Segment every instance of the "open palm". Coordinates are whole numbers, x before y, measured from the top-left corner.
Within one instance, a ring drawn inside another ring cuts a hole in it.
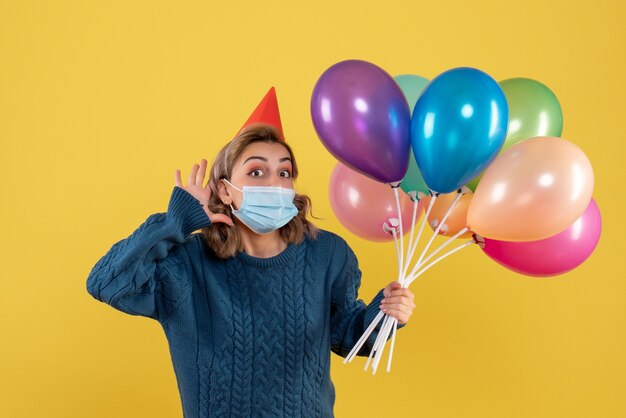
[[[188,177],[187,184],[183,186],[181,178],[181,173],[179,169],[176,169],[175,176],[175,182],[176,186],[181,187],[196,198],[201,203],[203,208],[207,214],[212,223],[222,222],[232,226],[233,224],[231,218],[226,215],[212,212],[208,209],[208,204],[211,194],[211,189],[208,184],[204,185],[204,179],[206,175],[207,163],[207,159],[202,159],[200,164],[194,164]]]

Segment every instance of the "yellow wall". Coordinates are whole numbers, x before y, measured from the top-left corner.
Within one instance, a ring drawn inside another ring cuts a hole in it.
[[[431,78],[454,66],[479,67],[498,80],[519,76],[540,80],[554,91],[564,108],[564,138],[574,141],[589,156],[596,174],[594,197],[603,211],[604,233],[595,254],[580,268],[563,276],[542,280],[516,275],[494,264],[476,246],[446,260],[413,285],[417,307],[409,325],[398,334],[392,373],[364,374],[362,358],[346,366],[334,355],[332,369],[337,391],[336,416],[495,417],[626,417],[626,272],[624,260],[624,124],[626,11],[622,0],[584,2],[535,0],[466,2],[332,1],[197,2],[145,1],[0,1],[0,176],[3,186],[0,220],[2,259],[0,266],[0,417],[174,417],[183,415],[166,343],[159,324],[148,319],[128,316],[94,300],[84,289],[89,270],[114,242],[130,234],[149,214],[166,209],[176,167],[186,176],[192,163],[211,157],[238,129],[271,84],[276,86],[287,139],[300,157],[301,175],[297,187],[313,197],[315,213],[326,218],[317,225],[343,234],[358,254],[365,277],[360,295],[366,300],[395,276],[393,244],[370,244],[350,234],[332,216],[326,188],[335,161],[315,136],[308,105],[314,83],[327,67],[346,58],[360,58],[377,64],[392,74],[411,73]]]

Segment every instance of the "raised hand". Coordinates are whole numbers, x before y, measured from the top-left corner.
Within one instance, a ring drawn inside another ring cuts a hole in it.
[[[181,187],[196,198],[201,203],[203,208],[207,214],[212,223],[222,222],[232,226],[234,225],[231,218],[224,214],[214,213],[209,210],[208,205],[209,199],[211,195],[211,189],[208,183],[204,185],[204,179],[206,175],[207,163],[207,159],[202,159],[200,164],[194,164],[189,175],[186,186],[183,186],[181,179],[181,173],[179,169],[176,169],[175,174],[175,182],[176,186]]]

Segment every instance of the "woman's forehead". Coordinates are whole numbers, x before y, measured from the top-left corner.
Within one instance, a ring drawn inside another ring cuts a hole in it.
[[[261,157],[265,159],[269,162],[279,162],[284,161],[285,158],[291,159],[289,152],[285,147],[278,143],[254,142],[246,147],[240,156],[241,165],[243,164],[251,157]]]

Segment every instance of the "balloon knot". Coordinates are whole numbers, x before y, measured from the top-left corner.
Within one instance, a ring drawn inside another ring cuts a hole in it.
[[[485,241],[483,237],[475,233],[473,233],[472,236],[472,238],[475,244],[477,244],[481,247],[479,248],[484,248],[485,246]]]

